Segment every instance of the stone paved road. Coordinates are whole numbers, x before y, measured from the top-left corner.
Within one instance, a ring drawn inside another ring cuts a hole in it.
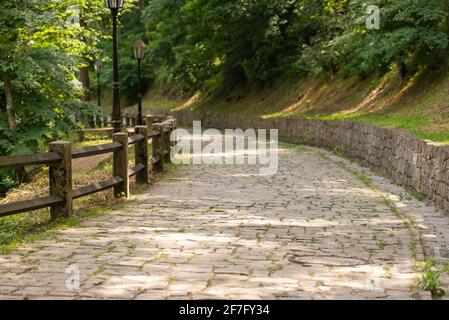
[[[403,189],[359,166],[323,150],[306,147],[281,146],[279,170],[276,176],[261,176],[255,166],[205,165],[182,166],[144,194],[133,198],[126,206],[104,215],[88,219],[79,226],[60,231],[56,239],[44,240],[24,246],[12,253],[0,256],[0,299],[90,299],[97,298],[120,299],[201,299],[219,298],[244,299],[397,299],[430,298],[429,292],[419,290],[416,285],[421,276],[415,262],[423,260],[436,247],[445,247],[448,242],[449,219],[432,207],[409,197]],[[65,271],[69,265],[80,271],[80,290],[67,290],[66,283],[71,275]]]

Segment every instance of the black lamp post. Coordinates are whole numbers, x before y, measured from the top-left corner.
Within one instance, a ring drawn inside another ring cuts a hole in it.
[[[102,66],[102,62],[100,61],[96,61],[94,64],[94,68],[97,75],[97,94],[98,106],[101,106],[101,94],[100,79]]]
[[[138,82],[138,107],[137,124],[139,125],[143,125],[142,108],[142,96],[141,75],[141,62],[144,57],[145,45],[143,41],[142,40],[138,40],[134,42],[134,55],[137,61],[137,66],[138,66],[137,70]]]
[[[123,7],[124,0],[105,0],[106,7],[110,9],[112,18],[112,26],[113,48],[113,103],[112,120],[113,132],[116,133],[121,132],[121,128],[122,122],[121,118],[120,101],[120,91],[118,57],[117,32],[117,22],[119,9]]]

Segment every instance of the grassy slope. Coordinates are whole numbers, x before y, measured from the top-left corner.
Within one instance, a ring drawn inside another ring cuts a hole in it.
[[[425,70],[415,76],[400,83],[393,72],[380,79],[369,79],[361,81],[357,78],[328,80],[309,79],[286,79],[280,80],[268,88],[254,88],[240,87],[227,94],[210,93],[206,94],[199,94],[189,98],[180,98],[168,97],[153,89],[145,97],[144,106],[148,109],[158,107],[165,109],[180,108],[190,108],[196,110],[213,110],[221,112],[236,112],[249,115],[265,117],[282,117],[324,119],[353,119],[372,123],[383,126],[407,129],[418,137],[438,141],[449,142],[449,75],[445,69],[437,72]]]

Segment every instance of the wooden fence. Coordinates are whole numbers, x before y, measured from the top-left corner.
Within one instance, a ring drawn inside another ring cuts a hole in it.
[[[49,207],[52,218],[67,217],[71,215],[73,210],[73,200],[108,189],[113,188],[115,197],[129,197],[129,181],[130,177],[136,176],[136,182],[142,184],[149,182],[149,166],[153,166],[153,172],[161,172],[164,168],[164,162],[170,161],[170,152],[172,145],[170,139],[171,133],[176,127],[176,119],[168,119],[163,122],[154,122],[155,118],[151,116],[146,116],[146,126],[135,126],[132,137],[127,133],[118,133],[112,134],[112,143],[72,149],[71,143],[64,141],[58,141],[50,143],[49,152],[31,155],[15,156],[0,156],[0,168],[9,167],[16,167],[34,165],[49,165],[49,196],[35,199],[0,205],[0,217],[7,216]],[[109,153],[113,154],[113,171],[110,179],[75,189],[72,188],[72,159],[82,158]],[[128,170],[128,149],[129,145],[135,145],[135,166]],[[148,144],[150,137],[152,141],[152,156],[148,152]]]
[[[105,117],[95,116],[97,117],[92,117],[88,119],[88,123],[89,127],[83,129],[78,132],[80,142],[86,140],[86,134],[97,134],[102,133],[106,134],[110,138],[112,138],[113,131],[112,124],[112,120],[110,116]],[[136,126],[137,121],[136,116],[128,114],[122,115],[122,124],[124,128],[132,128]],[[162,122],[164,118],[163,116],[153,116],[153,122]],[[143,121],[146,126],[146,116],[144,116]]]

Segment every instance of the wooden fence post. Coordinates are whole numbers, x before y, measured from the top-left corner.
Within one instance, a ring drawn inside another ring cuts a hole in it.
[[[148,133],[150,134],[152,129],[152,124],[154,123],[154,119],[152,115],[147,115],[146,118],[146,124],[148,129]]]
[[[171,151],[174,146],[175,141],[173,140],[172,142],[172,136],[174,129],[174,123],[172,119],[170,119],[169,122],[169,133],[168,137],[169,141],[169,151],[171,154]],[[170,159],[171,161],[171,157],[170,155]]]
[[[148,184],[149,180],[149,173],[148,166],[149,162],[148,155],[148,134],[146,126],[135,126],[134,129],[135,135],[140,134],[144,135],[144,139],[136,143],[135,148],[135,163],[136,165],[140,163],[144,165],[146,169],[139,171],[136,175],[136,182],[142,184]]]
[[[116,133],[112,135],[113,142],[118,142],[122,144],[122,148],[120,150],[113,152],[113,176],[118,177],[123,179],[123,182],[114,186],[114,196],[117,198],[121,197],[128,198],[129,196],[129,185],[128,162],[128,133]]]
[[[173,129],[174,131],[177,130],[178,126],[177,128],[177,120],[175,119],[173,119]],[[172,144],[173,143],[172,147],[175,147],[177,140],[177,138],[176,133],[174,137]]]
[[[173,132],[177,129],[176,120],[172,118],[168,121],[170,121],[170,144],[171,148],[174,148],[176,144],[176,136],[173,136],[173,140],[172,138]]]
[[[171,161],[170,153],[171,149],[170,136],[171,132],[170,131],[170,122],[166,121],[162,123],[162,143],[163,147],[164,161],[168,163],[172,162]]]
[[[57,196],[63,199],[63,202],[59,204],[51,206],[50,210],[52,220],[61,217],[68,217],[73,213],[72,180],[72,167],[71,144],[70,142],[62,141],[57,141],[49,144],[49,152],[56,152],[63,158],[60,162],[49,165],[49,173],[50,195],[53,196]]]
[[[161,159],[157,162],[153,164],[153,171],[156,172],[162,172],[164,169],[164,163],[163,154],[162,137],[163,133],[162,132],[162,128],[160,123],[153,123],[152,126],[152,131],[155,131],[159,133],[157,136],[153,136],[152,141],[152,149],[153,157],[158,157]]]
[[[153,127],[153,123],[152,116],[151,115],[147,115],[145,121],[146,119],[147,134],[148,132],[149,138],[152,134]]]

